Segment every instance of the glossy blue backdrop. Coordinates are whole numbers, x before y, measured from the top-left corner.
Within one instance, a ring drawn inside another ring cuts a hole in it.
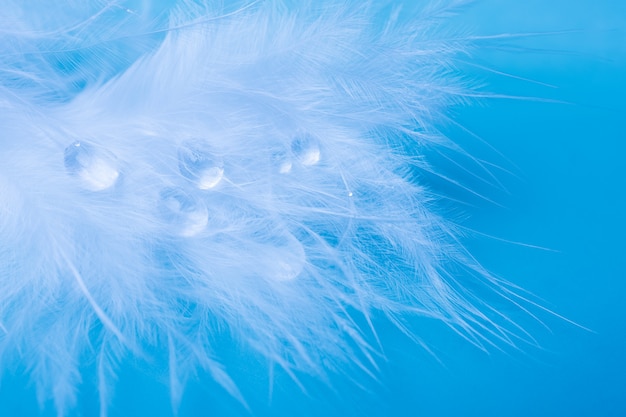
[[[624,158],[626,142],[626,7],[623,1],[490,1],[480,2],[459,20],[479,26],[481,33],[567,32],[533,37],[501,43],[499,48],[487,48],[475,51],[475,61],[500,71],[553,85],[548,87],[494,74],[486,78],[489,91],[559,100],[565,103],[498,99],[488,100],[485,107],[460,109],[457,120],[482,137],[510,161],[486,157],[513,172],[499,176],[508,192],[489,195],[505,207],[484,204],[468,210],[473,214],[469,222],[477,230],[502,238],[549,248],[556,252],[532,249],[488,239],[473,241],[470,248],[487,267],[541,297],[544,305],[591,330],[585,331],[550,318],[544,320],[552,331],[534,333],[543,349],[528,351],[527,356],[511,356],[497,352],[486,355],[461,346],[446,361],[447,369],[420,364],[396,380],[398,407],[394,409],[394,415],[457,416],[626,416],[626,310],[623,303],[625,293],[626,173]]]

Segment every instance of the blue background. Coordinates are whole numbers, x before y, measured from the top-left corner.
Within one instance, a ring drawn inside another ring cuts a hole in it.
[[[399,377],[393,378],[393,416],[626,416],[626,324],[625,293],[626,173],[624,160],[626,140],[626,1],[557,1],[481,1],[457,19],[484,34],[572,31],[485,44],[473,53],[472,61],[503,72],[553,85],[555,89],[503,76],[476,72],[486,83],[485,90],[505,94],[559,100],[565,103],[520,100],[488,99],[483,105],[458,109],[456,120],[479,135],[504,156],[496,155],[469,138],[464,144],[468,150],[512,172],[495,171],[503,185],[500,190],[487,191],[488,196],[505,207],[473,201],[468,224],[476,230],[500,238],[550,248],[557,252],[527,248],[488,238],[469,240],[469,248],[489,269],[541,297],[541,304],[591,330],[587,331],[545,315],[539,315],[551,331],[538,329],[531,319],[520,317],[520,323],[532,329],[542,349],[520,346],[522,353],[490,351],[488,355],[451,340],[455,350],[444,358],[445,369],[424,361],[402,369],[408,362],[394,365]]]

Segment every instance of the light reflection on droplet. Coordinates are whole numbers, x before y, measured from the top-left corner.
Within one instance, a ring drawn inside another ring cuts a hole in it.
[[[292,153],[303,166],[311,166],[316,164],[320,161],[321,153],[319,140],[315,137],[309,134],[300,134],[292,140],[291,147]]]
[[[180,173],[186,178],[194,183],[198,189],[207,190],[215,187],[222,181],[224,174],[224,165],[222,159],[206,144],[199,140],[191,140],[185,142],[180,146],[178,154]]]
[[[170,225],[175,233],[184,237],[190,237],[196,235],[204,230],[208,223],[208,210],[206,206],[203,202],[179,188],[170,187],[163,190],[160,194],[160,200],[159,209],[161,217]]]
[[[110,188],[116,184],[120,174],[117,162],[115,156],[106,150],[97,148],[85,142],[76,141],[67,147],[64,152],[64,164],[69,174],[78,178],[85,189],[92,191],[101,191]]]

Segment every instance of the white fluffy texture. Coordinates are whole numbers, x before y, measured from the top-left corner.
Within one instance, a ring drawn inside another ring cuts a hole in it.
[[[168,355],[172,400],[178,402],[186,379],[198,368],[206,369],[230,394],[241,395],[212,348],[219,329],[227,328],[233,337],[292,374],[325,375],[355,364],[369,372],[374,368],[378,350],[374,330],[360,325],[379,311],[403,328],[405,319],[415,314],[440,319],[475,343],[509,335],[494,319],[498,314],[475,298],[457,278],[471,279],[496,292],[503,288],[464,255],[450,224],[435,214],[433,200],[410,173],[418,166],[425,167],[419,149],[445,141],[435,127],[445,120],[446,107],[465,98],[453,70],[454,56],[465,51],[460,36],[449,36],[442,27],[451,4],[431,4],[407,18],[391,7],[379,8],[358,1],[302,4],[270,0],[227,7],[195,2],[159,6],[149,2],[99,4],[94,8],[63,8],[30,2],[3,2],[1,14],[0,103],[0,366],[17,361],[29,370],[44,400],[52,397],[61,415],[74,405],[84,366],[97,367],[104,414],[118,364],[134,356]]]

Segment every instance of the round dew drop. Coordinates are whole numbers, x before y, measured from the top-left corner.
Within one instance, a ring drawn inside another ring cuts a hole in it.
[[[267,245],[267,253],[266,262],[268,277],[273,280],[282,282],[294,280],[301,274],[304,269],[306,262],[306,256],[304,248],[302,244],[299,240],[289,233],[278,233],[268,238]]]
[[[288,152],[284,149],[280,149],[273,152],[270,158],[272,169],[276,172],[280,174],[287,174],[291,171],[293,164],[290,156]]]
[[[120,174],[117,162],[115,156],[106,150],[97,148],[87,143],[76,141],[67,147],[64,152],[64,164],[69,174],[79,179],[83,187],[90,191],[100,191],[108,189],[114,186],[118,179]]]
[[[293,254],[289,253],[284,259],[277,260],[276,263],[274,272],[271,276],[277,281],[290,281],[298,277],[302,271],[305,263],[304,256],[300,256],[297,254]]]
[[[178,156],[180,173],[186,178],[196,185],[196,187],[202,190],[208,190],[217,186],[223,178],[224,174],[224,165],[222,159],[213,152],[211,150],[208,145],[198,140],[192,140],[183,143],[179,149]]]
[[[203,202],[179,188],[170,187],[163,190],[160,194],[160,198],[159,209],[162,219],[170,225],[174,233],[183,237],[191,237],[196,235],[204,230],[208,223],[208,210],[206,206]]]
[[[309,134],[302,134],[297,136],[292,140],[291,149],[293,154],[302,165],[307,166],[311,166],[317,164],[320,160],[321,156],[320,143],[317,138]]]

